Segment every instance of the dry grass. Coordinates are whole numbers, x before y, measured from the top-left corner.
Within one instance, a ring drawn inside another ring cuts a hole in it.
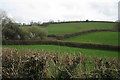
[[[58,52],[59,53],[53,52],[49,52],[42,50],[18,50],[14,48],[3,48],[2,51],[2,74],[3,78],[30,78],[34,79],[49,78],[54,78],[58,79],[58,80],[62,78],[66,79],[77,78],[118,78],[120,75],[119,76],[120,68],[120,64],[117,60],[108,58],[88,57],[82,56],[82,55],[80,52],[78,56],[68,54],[68,53],[61,54]]]

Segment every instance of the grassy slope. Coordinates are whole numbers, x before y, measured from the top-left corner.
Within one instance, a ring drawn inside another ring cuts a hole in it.
[[[63,40],[65,41],[69,41],[82,42],[94,43],[98,43],[107,44],[118,45],[118,32],[93,32],[95,33],[91,33],[83,35],[73,37],[65,39]]]
[[[88,56],[95,56],[102,57],[107,56],[112,58],[116,58],[117,60],[118,56],[118,52],[114,51],[109,51],[101,50],[87,49],[78,48],[66,47],[62,46],[48,45],[7,45],[2,47],[6,47],[12,48],[23,49],[35,49],[33,50],[38,49],[42,50],[43,49],[47,51],[51,51],[55,52],[53,51],[58,52],[65,53],[63,52],[72,53],[70,54],[76,53],[76,54],[80,52],[85,55]]]
[[[52,24],[45,28],[47,29],[49,34],[59,34],[70,33],[83,31],[87,30],[96,29],[112,29],[115,25],[115,23],[106,23],[92,22],[85,23],[81,22],[82,23],[68,23],[56,24]]]
[[[94,29],[113,29],[113,28],[115,25],[115,23],[101,23],[95,22],[92,22],[88,23],[68,23],[56,24],[52,24],[45,28],[46,29],[48,30],[48,34],[59,34],[70,33],[82,31]],[[49,45],[33,45],[35,46],[31,45],[17,46],[13,45],[15,46],[2,46],[5,47],[18,48],[22,49],[20,48],[28,49],[26,48],[31,49],[45,49],[47,51],[51,51],[66,52],[71,53],[75,52],[76,53],[81,52],[81,53],[86,55],[89,56],[97,56],[101,57],[106,56],[113,57],[117,58],[118,54],[117,52],[113,51],[97,50],[88,49],[76,48],[59,46]],[[69,41],[71,40],[72,41],[76,40],[74,41],[79,41],[81,40],[82,42],[86,41],[88,42],[92,42],[93,39],[93,42],[97,42],[100,43],[98,42],[102,43],[101,42],[109,44],[109,43],[112,44],[117,44],[117,41],[114,42],[113,40],[117,40],[112,38],[114,37],[109,37],[108,38],[108,34],[102,33],[97,34],[97,35],[93,33],[94,34],[90,34],[82,35],[84,40],[81,39],[82,38],[73,39],[76,37],[74,37],[70,39],[67,40]],[[95,35],[92,37],[88,36],[90,35]],[[117,33],[113,34],[112,35],[112,36],[116,34]],[[102,36],[98,36],[98,35],[102,35]],[[103,36],[104,34],[104,37],[101,37]],[[111,35],[110,33],[109,36]],[[106,35],[107,37],[105,37]],[[92,41],[89,41],[90,40]]]

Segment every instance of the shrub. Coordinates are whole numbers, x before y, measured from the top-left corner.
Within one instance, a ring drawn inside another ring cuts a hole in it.
[[[22,36],[21,34],[22,38],[22,40],[29,40],[27,39],[36,40],[41,40],[46,39],[47,35],[47,31],[46,30],[39,27],[32,26],[30,27],[22,27],[20,28],[22,32]]]

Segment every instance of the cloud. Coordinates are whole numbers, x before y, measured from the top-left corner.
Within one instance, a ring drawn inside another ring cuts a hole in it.
[[[13,19],[19,22],[25,22],[27,23],[31,21],[31,20],[36,21],[49,21],[51,19],[56,21],[59,20],[63,21],[64,20],[87,20],[85,19],[94,20],[104,20],[113,21],[117,20],[117,13],[118,15],[117,8],[118,0],[0,0],[0,9],[2,9],[7,12],[7,13],[13,17]]]

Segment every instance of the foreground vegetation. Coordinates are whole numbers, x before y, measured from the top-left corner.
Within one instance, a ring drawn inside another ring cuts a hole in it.
[[[119,52],[115,51],[102,50],[90,49],[79,48],[67,47],[62,46],[48,45],[5,45],[1,47],[6,47],[20,49],[25,49],[38,50],[42,50],[42,49],[46,51],[58,52],[63,54],[65,52],[71,54],[78,55],[76,54],[80,52],[83,54],[81,55],[90,56],[104,57],[108,57],[118,59],[118,53]]]
[[[116,45],[118,45],[118,32],[92,32],[94,33],[84,34],[86,35],[81,35],[69,38],[65,39],[64,40],[64,41],[68,41],[81,42],[95,43],[109,44]]]
[[[56,78],[59,80],[62,78],[62,79],[66,79],[79,78],[87,78],[85,79],[92,78],[101,78],[99,79],[111,78],[116,79],[114,78],[119,78],[119,73],[120,65],[118,61],[114,59],[108,58],[107,57],[103,58],[93,57],[94,58],[84,56],[80,53],[75,56],[76,55],[71,54],[71,55],[66,53],[62,54],[53,52],[48,52],[43,50],[36,51],[38,50],[20,50],[8,48],[3,48],[2,51],[3,55],[2,56],[3,58],[2,63],[2,71],[3,79],[6,78],[22,78],[33,79],[50,78]]]

